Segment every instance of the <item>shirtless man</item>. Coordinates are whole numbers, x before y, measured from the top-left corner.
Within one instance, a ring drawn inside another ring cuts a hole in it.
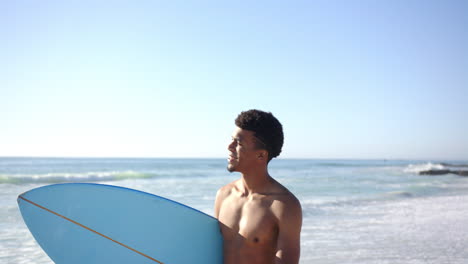
[[[224,238],[224,264],[298,264],[300,254],[300,234],[302,222],[302,209],[299,201],[292,193],[269,175],[267,167],[270,160],[280,154],[283,143],[283,136],[282,125],[272,114],[257,110],[249,110],[240,114],[235,121],[237,128],[233,131],[232,140],[228,147],[229,152],[228,167],[229,172],[241,172],[241,178],[223,187],[218,191],[215,204],[215,216],[220,221],[221,231]]]

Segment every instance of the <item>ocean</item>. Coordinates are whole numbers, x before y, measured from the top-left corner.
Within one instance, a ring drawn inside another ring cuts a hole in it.
[[[450,174],[437,176],[419,175],[420,171],[432,169],[440,170],[468,163],[457,161],[376,160],[277,159],[270,162],[269,173],[294,193],[301,202],[303,209],[303,226],[301,236],[301,264],[318,263],[438,263],[468,263],[468,178]],[[22,220],[16,201],[18,195],[30,189],[49,184],[68,182],[90,182],[116,185],[153,193],[180,202],[212,215],[215,195],[220,187],[240,177],[239,173],[229,173],[226,169],[226,159],[99,158],[0,158],[0,263],[21,263],[44,264],[52,262],[37,244]]]

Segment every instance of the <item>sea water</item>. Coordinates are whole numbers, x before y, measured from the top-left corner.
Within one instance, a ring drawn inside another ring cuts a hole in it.
[[[447,163],[460,166],[463,162],[361,160],[306,160],[278,159],[270,162],[269,173],[296,195],[301,202],[303,210],[303,224],[301,236],[301,263],[468,263],[468,178],[454,175],[424,176],[417,174],[422,170],[447,168]],[[24,263],[43,264],[52,262],[37,244],[22,220],[16,201],[18,195],[30,189],[49,184],[68,182],[93,182],[122,186],[156,194],[185,204],[212,215],[216,191],[222,186],[239,178],[240,174],[227,172],[225,159],[209,159],[91,158],[0,158],[0,263]]]

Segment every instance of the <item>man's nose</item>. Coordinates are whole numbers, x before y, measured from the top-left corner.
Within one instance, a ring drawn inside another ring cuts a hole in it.
[[[234,149],[235,141],[233,140],[232,142],[228,144],[228,148],[226,149],[230,150]]]

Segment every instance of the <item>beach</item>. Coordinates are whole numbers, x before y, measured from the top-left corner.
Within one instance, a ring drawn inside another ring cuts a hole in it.
[[[303,209],[303,226],[301,240],[301,264],[316,263],[461,263],[468,263],[468,228],[466,224],[468,217],[468,178],[450,174],[437,176],[418,175],[420,171],[428,169],[446,169],[441,161],[425,161],[413,160],[395,161],[373,160],[298,160],[281,159],[273,160],[270,166],[270,174],[292,191],[300,199]],[[156,194],[185,204],[212,215],[215,194],[219,187],[238,178],[239,174],[230,174],[225,169],[226,161],[222,159],[106,159],[0,158],[0,263],[29,263],[38,264],[53,263],[37,244],[25,225],[16,204],[16,197],[23,192],[43,185],[64,182],[91,182],[109,184],[132,188]]]

